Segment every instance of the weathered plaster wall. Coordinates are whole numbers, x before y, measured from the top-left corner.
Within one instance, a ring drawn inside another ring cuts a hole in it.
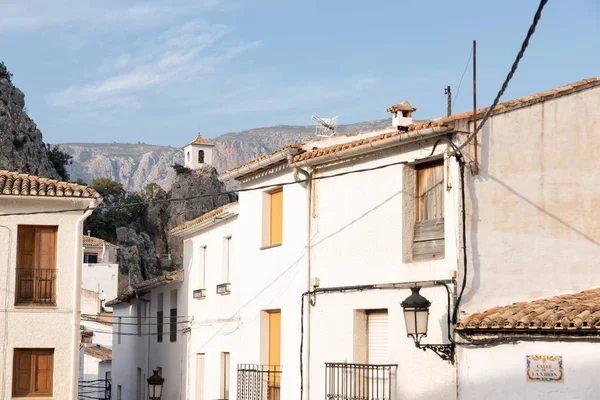
[[[462,308],[467,313],[479,311],[498,305],[573,292],[595,286],[600,275],[597,267],[600,263],[600,171],[598,164],[600,153],[600,118],[597,111],[600,106],[600,87],[591,89],[495,116],[486,125],[480,138],[480,174],[467,178],[469,280]]]
[[[484,348],[461,349],[461,363],[465,367],[461,368],[460,379],[460,400],[478,400],[482,399],[495,400],[516,399],[575,400],[594,399],[598,397],[597,361],[600,356],[600,348],[597,343],[537,342],[523,342],[523,343]],[[558,355],[563,357],[564,382],[531,382],[526,379],[526,355]]]
[[[318,277],[323,288],[340,286],[445,279],[450,279],[457,264],[458,199],[457,168],[455,159],[446,159],[447,166],[445,184],[450,181],[452,189],[445,192],[445,259],[412,263],[407,255],[413,235],[414,217],[414,174],[409,171],[412,167],[400,165],[318,181],[315,186],[311,261],[312,277]],[[411,294],[409,289],[317,295],[315,307],[310,307],[310,388],[311,398],[322,398],[325,394],[325,362],[362,362],[360,353],[366,354],[365,343],[357,343],[358,338],[367,332],[359,332],[354,322],[355,310],[388,309],[389,363],[398,365],[394,390],[397,398],[424,399],[450,399],[456,396],[455,370],[451,363],[440,360],[433,352],[416,349],[413,340],[406,336],[404,317],[399,303]],[[376,153],[353,160],[318,169],[318,177],[426,157],[431,153],[433,140]],[[447,343],[447,291],[441,286],[422,289],[421,293],[432,302],[428,337],[424,339],[424,343]],[[436,151],[443,152],[445,145],[439,145]]]
[[[54,214],[43,214],[0,217],[0,327],[0,381],[4,383],[0,389],[0,398],[10,398],[12,392],[13,348],[54,348],[54,399],[74,399],[77,387],[77,364],[80,338],[79,333],[79,306],[76,295],[81,285],[76,279],[76,271],[81,268],[82,254],[81,236],[77,241],[76,221],[83,215],[80,211]],[[27,307],[15,306],[16,259],[17,249],[17,225],[43,225],[58,226],[57,247],[57,258],[56,307]],[[64,199],[30,199],[19,197],[0,196],[0,210],[4,213],[84,208],[88,205],[90,200]]]
[[[90,264],[84,263],[82,267],[82,288],[100,293],[104,292],[106,302],[117,297],[118,287],[118,264],[112,264],[102,263]],[[111,307],[106,307],[107,311],[111,311]]]

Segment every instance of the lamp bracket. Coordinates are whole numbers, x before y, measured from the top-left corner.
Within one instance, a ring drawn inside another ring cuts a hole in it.
[[[454,364],[455,347],[454,343],[448,344],[424,344],[416,343],[416,346],[424,351],[428,349],[431,350],[441,358],[442,360],[451,361],[452,364]]]

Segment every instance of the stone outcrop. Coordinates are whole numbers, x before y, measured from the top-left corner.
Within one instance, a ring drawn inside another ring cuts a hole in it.
[[[143,190],[148,183],[157,183],[166,190],[170,189],[175,173],[170,166],[176,163],[183,164],[183,153],[179,147],[157,146],[140,143],[115,143],[111,144],[65,143],[59,146],[64,151],[73,156],[73,164],[66,167],[72,179],[80,178],[89,183],[94,177],[106,177],[122,183],[126,190]],[[282,125],[224,134],[210,140],[215,144],[214,165],[217,171],[221,172],[246,162],[261,155],[269,153],[293,143],[315,138],[315,126],[290,126]],[[338,131],[340,135],[389,127],[392,121],[387,119],[370,121],[346,125],[340,125]]]
[[[47,156],[46,147],[42,140],[42,134],[35,124],[29,117],[25,109],[25,94],[6,79],[0,79],[0,169],[30,174],[42,177],[59,179],[58,174]]]

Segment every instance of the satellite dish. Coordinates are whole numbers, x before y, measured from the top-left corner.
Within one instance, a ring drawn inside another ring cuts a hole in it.
[[[333,136],[336,132],[337,122],[338,117],[328,118],[322,118],[315,114],[312,116],[312,120],[316,122],[316,136],[321,137],[325,137],[325,138]]]

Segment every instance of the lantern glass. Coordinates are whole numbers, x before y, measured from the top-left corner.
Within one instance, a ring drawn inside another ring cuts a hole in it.
[[[148,395],[150,400],[160,400],[162,395],[162,391],[164,380],[159,374],[157,370],[155,370],[153,375],[147,379],[148,385]]]
[[[407,335],[413,337],[417,345],[421,338],[427,335],[428,323],[429,307],[431,303],[425,298],[419,294],[419,287],[415,287],[411,288],[412,294],[403,302],[401,304],[404,310],[404,314],[406,327]]]

